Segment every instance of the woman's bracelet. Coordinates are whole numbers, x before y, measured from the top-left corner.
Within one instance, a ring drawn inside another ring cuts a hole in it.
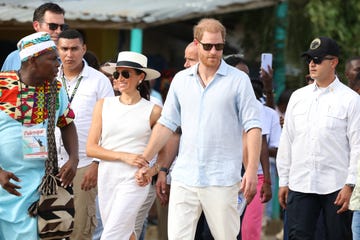
[[[158,163],[155,163],[153,166],[155,170],[155,174],[154,175],[158,174],[160,170],[160,167]]]

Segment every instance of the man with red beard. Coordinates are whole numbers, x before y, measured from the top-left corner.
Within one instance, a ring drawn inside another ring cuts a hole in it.
[[[197,222],[203,209],[214,239],[236,239],[240,226],[240,219],[237,210],[237,198],[240,186],[249,203],[256,193],[257,177],[257,170],[259,162],[261,138],[260,107],[256,99],[248,76],[243,72],[227,64],[222,60],[223,50],[225,43],[225,28],[218,20],[206,18],[201,20],[194,28],[194,43],[198,49],[199,63],[176,74],[171,84],[160,119],[154,128],[148,145],[144,152],[143,157],[149,161],[165,144],[174,131],[180,126],[182,131],[178,156],[172,174],[169,206],[168,229],[169,239],[194,239]],[[248,132],[248,153],[249,161],[246,173],[241,182],[241,168],[243,156],[242,149],[242,131]],[[165,167],[158,163],[160,170]]]

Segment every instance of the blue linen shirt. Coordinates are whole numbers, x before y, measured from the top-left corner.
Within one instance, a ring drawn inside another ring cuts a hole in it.
[[[3,64],[1,71],[19,70],[21,66],[21,62],[19,52],[18,50],[15,50],[9,54],[5,60],[5,62]]]
[[[177,161],[172,172],[172,179],[190,186],[198,187],[217,186],[231,186],[241,181],[242,149],[242,130],[248,131],[252,128],[261,128],[260,113],[260,107],[256,99],[248,76],[243,72],[229,65],[222,61],[212,81],[204,88],[197,73],[198,64],[188,69],[181,71],[175,75],[170,87],[161,116],[158,122],[173,131],[180,125],[182,129],[182,133]]]

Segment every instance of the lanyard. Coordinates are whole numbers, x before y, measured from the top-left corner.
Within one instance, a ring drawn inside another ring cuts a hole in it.
[[[83,77],[82,75],[81,77],[77,79],[77,82],[75,88],[74,88],[72,93],[71,96],[72,97],[69,97],[69,93],[66,86],[66,81],[64,75],[63,73],[62,77],[62,81],[68,96],[69,103],[71,103],[75,95],[75,93],[76,93],[80,83]]]

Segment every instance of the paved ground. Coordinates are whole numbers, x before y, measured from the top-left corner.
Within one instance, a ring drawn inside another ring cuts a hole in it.
[[[276,237],[276,233],[278,233],[281,229],[282,224],[281,221],[271,221],[264,230],[263,233],[261,240],[277,240]],[[158,240],[157,226],[155,225],[148,225],[147,231],[146,233],[145,240]]]

